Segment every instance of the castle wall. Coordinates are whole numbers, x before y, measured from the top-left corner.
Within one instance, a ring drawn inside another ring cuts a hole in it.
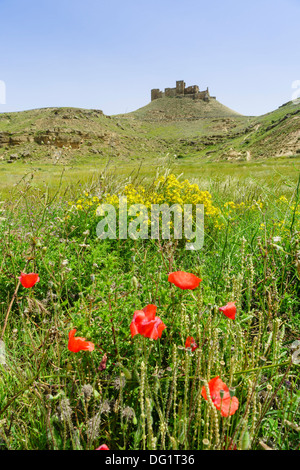
[[[195,85],[194,86],[190,86],[185,88],[184,92],[185,96],[187,94],[194,94],[199,92],[199,86]]]
[[[208,90],[204,91],[198,92],[195,98],[197,99],[201,99],[205,101],[208,101],[210,97],[208,92],[206,91]]]
[[[158,89],[152,89],[151,92],[151,101],[155,100],[156,99],[162,98],[163,96],[163,92]]]
[[[164,96],[165,95],[167,97],[175,97],[176,95],[176,88],[165,88]]]

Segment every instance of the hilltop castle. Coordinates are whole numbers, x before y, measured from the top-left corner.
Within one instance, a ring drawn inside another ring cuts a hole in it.
[[[165,91],[163,92],[158,89],[151,89],[151,101],[164,97],[188,97],[194,99],[199,99],[203,100],[207,102],[211,99],[216,99],[216,97],[210,96],[208,88],[204,91],[199,91],[199,86],[195,85],[186,87],[184,80],[176,81],[176,88],[165,88]]]

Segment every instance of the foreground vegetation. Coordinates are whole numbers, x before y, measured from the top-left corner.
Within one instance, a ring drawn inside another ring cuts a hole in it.
[[[299,376],[300,320],[299,314],[300,272],[299,234],[300,230],[299,181],[285,179],[285,187],[251,183],[238,185],[231,181],[205,180],[205,187],[163,171],[148,181],[134,174],[129,180],[104,172],[95,180],[54,192],[39,189],[28,181],[17,185],[12,198],[1,203],[0,318],[0,445],[2,449],[95,449],[104,443],[111,449],[268,449],[299,450],[300,402]],[[126,194],[132,203],[203,203],[205,208],[205,244],[200,251],[185,251],[185,240],[109,240],[101,240],[96,236],[97,208],[102,202],[117,204],[117,194]],[[156,340],[138,333],[132,337],[131,325],[136,313],[149,305],[157,306],[156,314],[166,327]],[[183,289],[169,281],[169,273],[179,271],[193,274],[202,281],[194,289]],[[68,334],[75,329],[77,337],[84,337],[89,343],[88,350],[74,351]],[[39,281],[31,287],[23,287],[19,278],[22,273],[38,273]],[[219,309],[231,302],[235,302],[236,314],[230,318]],[[223,381],[224,394],[209,387],[217,376]],[[226,412],[216,397],[236,404]]]

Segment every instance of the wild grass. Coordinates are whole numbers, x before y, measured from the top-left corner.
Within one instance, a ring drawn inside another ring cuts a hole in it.
[[[300,401],[298,352],[300,335],[299,298],[300,289],[299,212],[299,184],[294,177],[279,184],[263,184],[262,180],[237,182],[231,179],[203,178],[203,187],[211,192],[214,205],[219,208],[223,228],[217,228],[212,220],[207,220],[204,247],[198,251],[186,251],[182,243],[172,240],[99,240],[96,235],[97,218],[94,205],[80,211],[70,204],[87,193],[102,200],[107,193],[118,194],[129,180],[106,170],[95,177],[70,184],[62,179],[54,190],[40,187],[28,179],[16,186],[10,198],[1,204],[0,313],[0,445],[2,449],[94,449],[105,443],[112,449],[128,450],[147,449],[270,449],[299,450]],[[167,327],[157,341],[138,335],[132,338],[129,329],[134,313],[149,304],[157,305],[157,314]],[[231,416],[222,416],[211,400],[203,399],[203,389],[216,375],[221,378],[239,402],[238,410]],[[203,279],[198,289],[183,291],[168,282],[168,273],[177,270],[191,272]],[[77,328],[77,335],[95,343],[95,350],[73,353],[68,350],[68,332]],[[24,289],[19,282],[20,272],[37,272],[41,280],[31,289]],[[218,310],[229,301],[236,301],[237,313],[235,320],[230,320]],[[142,172],[131,174],[130,181],[135,185],[152,183]],[[186,336],[193,336],[198,347],[194,352],[185,346]],[[241,202],[255,206],[255,210],[240,210]]]
[[[6,163],[0,163],[0,199],[12,199],[17,192],[19,186],[26,182],[30,183],[31,187],[43,192],[47,191],[55,194],[58,190],[59,196],[67,194],[75,187],[78,192],[84,187],[88,187],[92,184],[98,184],[98,180],[105,170],[106,175],[110,174],[115,179],[125,180],[132,175],[137,175],[150,183],[156,175],[156,169],[160,167],[169,166],[173,172],[196,182],[204,189],[210,190],[212,185],[217,184],[228,188],[230,184],[230,191],[239,192],[241,187],[267,190],[281,194],[292,194],[295,185],[300,171],[300,156],[290,157],[271,158],[267,160],[244,162],[217,162],[206,160],[199,160],[197,155],[187,155],[180,159],[176,159],[173,154],[166,156],[149,158],[119,163],[113,158],[95,158],[91,157],[82,159],[72,163],[63,165],[50,163],[38,162],[29,163],[17,162],[11,166]]]

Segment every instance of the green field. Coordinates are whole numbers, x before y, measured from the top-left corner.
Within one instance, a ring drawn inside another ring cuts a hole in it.
[[[299,185],[285,158],[279,170],[272,173],[267,165],[204,164],[197,187],[181,177],[176,179],[171,169],[146,167],[131,175],[131,187],[128,178],[131,168],[108,169],[91,182],[89,170],[76,167],[62,175],[58,167],[47,172],[47,164],[37,174],[18,184],[1,205],[1,226],[0,314],[1,322],[0,365],[0,445],[2,449],[95,449],[105,443],[111,450],[164,449],[183,450],[190,449],[299,449],[300,396],[299,392],[300,278],[299,249]],[[114,195],[124,192],[133,201],[148,201],[156,195],[162,202],[183,204],[196,199],[205,206],[205,243],[200,251],[186,251],[184,240],[99,239],[96,235],[96,207],[103,202],[112,202]],[[157,317],[166,326],[158,340],[130,332],[135,313],[150,304],[157,306]],[[168,273],[179,271],[191,273],[203,280],[194,290],[183,290],[168,281]],[[93,343],[93,350],[72,351],[68,336],[74,328],[77,336]],[[40,280],[32,287],[23,287],[19,280],[21,272],[38,274]],[[236,316],[231,320],[219,310],[229,302],[235,302]],[[224,394],[211,388],[215,377],[220,377]],[[198,176],[192,166],[184,169],[185,175]],[[50,190],[42,187],[42,173]],[[194,348],[189,347],[188,337],[193,337]],[[161,182],[154,183],[156,171]],[[17,164],[20,174],[25,169]]]
[[[170,166],[175,173],[196,181],[204,189],[208,189],[215,183],[231,185],[233,191],[246,183],[258,188],[264,186],[283,194],[291,192],[300,172],[300,155],[292,157],[280,157],[257,161],[245,162],[220,162],[208,161],[204,162],[193,157],[178,159],[167,157],[156,158],[153,163],[144,159],[139,161],[118,163],[113,159],[97,159],[93,158],[71,165],[54,165],[50,163],[30,164],[25,164],[21,162],[17,162],[12,166],[0,162],[0,198],[10,198],[15,194],[24,181],[30,181],[32,187],[36,187],[43,191],[47,188],[51,191],[57,191],[64,192],[79,184],[89,186],[97,183],[98,178],[104,171],[116,178],[127,178],[137,174],[147,180],[151,180],[156,174],[158,168]]]

